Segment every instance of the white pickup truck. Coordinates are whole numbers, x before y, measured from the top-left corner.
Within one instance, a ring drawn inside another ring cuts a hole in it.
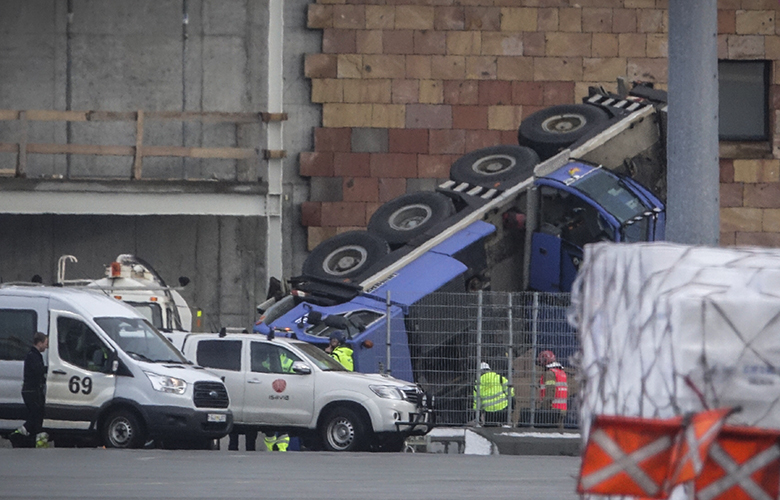
[[[349,372],[323,351],[312,344],[290,339],[256,334],[191,334],[184,339],[182,351],[188,359],[222,377],[228,389],[236,430],[256,429],[262,432],[285,432],[300,437],[307,448],[334,451],[400,451],[409,435],[425,435],[432,427],[433,414],[430,401],[419,386],[384,375]]]

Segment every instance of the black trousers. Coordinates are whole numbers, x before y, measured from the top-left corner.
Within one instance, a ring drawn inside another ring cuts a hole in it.
[[[24,426],[33,438],[41,431],[44,417],[45,399],[43,391],[26,391],[22,390],[22,397],[28,411],[28,416]]]
[[[245,447],[246,451],[256,451],[256,442],[258,434],[258,430],[248,430],[244,433],[245,435]],[[239,448],[238,443],[239,433],[235,431],[229,432],[229,442],[228,449],[232,451],[237,451]]]
[[[490,425],[499,426],[507,424],[508,420],[508,413],[509,407],[501,410],[495,411],[485,411],[484,416],[485,426]]]

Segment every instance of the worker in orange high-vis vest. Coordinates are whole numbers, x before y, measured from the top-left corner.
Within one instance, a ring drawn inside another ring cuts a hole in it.
[[[544,368],[540,381],[540,395],[541,409],[538,421],[542,424],[546,424],[561,427],[562,429],[567,410],[568,389],[567,376],[561,365],[556,360],[554,353],[549,350],[539,352],[537,364]]]

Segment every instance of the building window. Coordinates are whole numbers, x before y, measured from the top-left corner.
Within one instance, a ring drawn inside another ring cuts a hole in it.
[[[768,61],[733,61],[719,61],[719,139],[725,141],[765,141],[769,139],[769,97],[770,65]]]

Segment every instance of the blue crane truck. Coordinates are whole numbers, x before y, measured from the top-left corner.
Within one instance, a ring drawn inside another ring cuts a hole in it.
[[[666,93],[640,83],[629,91],[621,84],[617,95],[594,88],[582,104],[555,106],[538,111],[522,122],[518,132],[519,145],[493,146],[468,153],[451,165],[450,178],[434,191],[405,194],[382,205],[373,215],[366,230],[345,232],[322,242],[307,257],[300,276],[289,279],[290,291],[257,306],[261,315],[254,331],[267,331],[270,326],[279,334],[325,346],[333,330],[344,331],[354,352],[355,370],[363,372],[391,371],[394,377],[419,383],[441,402],[452,395],[452,388],[469,386],[476,369],[466,353],[474,337],[465,336],[462,305],[449,304],[441,292],[512,291],[569,292],[586,244],[599,241],[629,242],[663,240],[664,232]],[[439,333],[434,338],[424,324],[435,319]]]

